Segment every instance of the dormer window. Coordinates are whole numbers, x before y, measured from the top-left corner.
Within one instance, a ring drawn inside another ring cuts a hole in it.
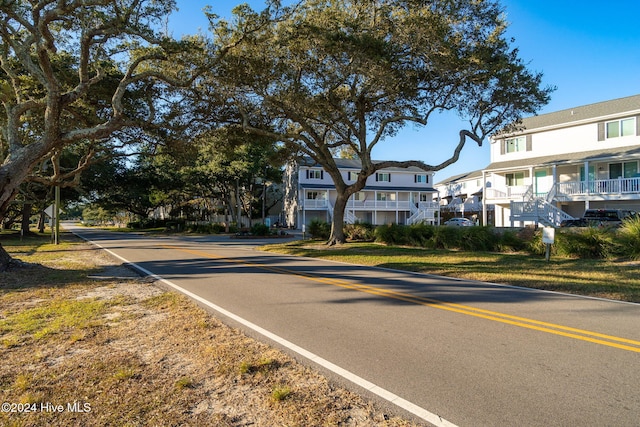
[[[389,182],[391,181],[390,177],[390,173],[386,172],[379,172],[381,173],[376,173],[376,181],[379,182]]]
[[[417,183],[429,183],[429,175],[425,174],[417,174],[415,175],[414,176],[414,182]]]
[[[307,170],[307,179],[315,179],[322,180],[323,178],[323,170],[318,170],[312,169],[314,170]]]

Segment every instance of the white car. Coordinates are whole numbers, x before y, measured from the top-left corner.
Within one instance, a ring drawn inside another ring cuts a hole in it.
[[[466,218],[462,218],[456,217],[444,222],[445,225],[450,226],[474,226],[475,224],[470,220]]]

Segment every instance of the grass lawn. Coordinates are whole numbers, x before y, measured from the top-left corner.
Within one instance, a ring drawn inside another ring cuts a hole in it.
[[[262,247],[262,250],[308,257],[313,257],[363,265],[367,265],[482,281],[592,296],[640,303],[640,262],[564,258],[553,255],[548,263],[543,257],[520,253],[494,253],[439,250],[427,250],[418,248],[394,247],[373,243],[351,243],[330,247],[321,242],[311,241],[299,241],[282,244],[275,244]]]

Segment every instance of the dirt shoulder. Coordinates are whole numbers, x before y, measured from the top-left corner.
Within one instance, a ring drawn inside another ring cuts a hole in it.
[[[369,400],[334,384],[315,371],[298,363],[294,359],[227,326],[183,296],[162,290],[151,281],[136,277],[106,254],[86,244],[76,244],[63,248],[43,248],[53,256],[48,261],[0,274],[0,400],[7,403],[0,414],[0,425],[31,426],[53,425],[60,426],[177,426],[412,426],[417,424],[392,416]],[[18,257],[29,263],[29,254],[25,252]],[[70,275],[65,273],[69,268],[80,274]]]

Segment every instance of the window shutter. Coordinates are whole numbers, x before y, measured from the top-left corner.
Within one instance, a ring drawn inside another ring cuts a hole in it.
[[[309,171],[307,168],[306,173],[306,179],[309,179]]]
[[[526,151],[532,151],[532,136],[533,135],[530,134],[526,135]]]
[[[636,121],[636,135],[639,136],[640,136],[640,116],[637,116],[635,117]]]
[[[376,173],[375,178],[376,182],[379,181],[379,175],[380,174]]]
[[[324,176],[323,171],[321,171],[320,178],[322,181],[324,178]]]
[[[417,183],[418,177],[418,175],[414,175],[414,183]]]
[[[600,122],[597,124],[598,128],[598,132],[597,137],[598,141],[604,141],[605,139],[605,124],[604,122]]]
[[[504,140],[500,140],[500,154],[503,155],[505,154],[505,148],[506,140],[502,139]]]
[[[391,182],[391,175],[389,172],[388,177],[388,182]]]

